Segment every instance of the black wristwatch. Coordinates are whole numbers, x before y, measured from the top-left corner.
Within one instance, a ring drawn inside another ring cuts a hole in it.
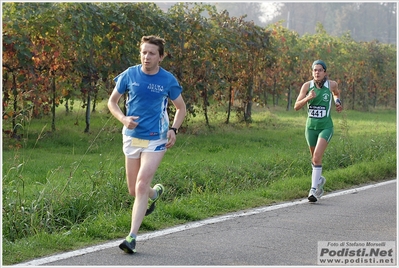
[[[176,128],[169,128],[175,132],[175,136],[178,132],[178,129]]]

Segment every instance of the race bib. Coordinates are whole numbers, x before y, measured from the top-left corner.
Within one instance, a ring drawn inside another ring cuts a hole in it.
[[[145,148],[147,148],[149,144],[149,140],[140,139],[136,138],[132,138],[131,146]]]
[[[308,112],[308,116],[312,118],[321,118],[325,117],[327,112],[326,111],[326,107],[322,106],[309,106]]]

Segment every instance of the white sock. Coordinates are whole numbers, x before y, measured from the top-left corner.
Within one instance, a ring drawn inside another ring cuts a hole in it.
[[[322,171],[322,166],[316,166],[312,164],[312,185],[311,187],[316,189],[317,187],[318,186]]]

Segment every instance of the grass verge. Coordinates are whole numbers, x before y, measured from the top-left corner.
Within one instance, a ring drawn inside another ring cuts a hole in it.
[[[32,120],[26,127],[25,139],[17,141],[3,139],[3,265],[9,265],[52,254],[124,237],[129,230],[132,200],[128,195],[125,183],[124,162],[121,146],[120,124],[104,111],[92,115],[92,133],[83,134],[82,118],[78,115],[63,115],[59,121],[56,133],[48,132],[46,120]],[[303,112],[288,112],[277,109],[271,111],[260,109],[254,112],[252,124],[246,124],[237,120],[227,125],[221,119],[211,122],[210,128],[204,126],[200,118],[192,119],[179,134],[176,146],[168,151],[154,179],[154,184],[160,182],[166,187],[167,192],[155,213],[145,218],[141,229],[142,233],[240,210],[306,197],[310,186],[310,157],[304,137],[304,125],[307,115]],[[373,113],[347,111],[341,114],[334,114],[335,133],[323,160],[323,174],[328,180],[324,189],[328,192],[396,177],[396,111],[377,111]]]

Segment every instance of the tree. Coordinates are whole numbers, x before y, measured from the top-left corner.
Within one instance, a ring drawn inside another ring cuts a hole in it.
[[[76,99],[81,99],[86,110],[86,132],[90,131],[90,113],[95,111],[97,101],[108,97],[113,87],[113,78],[130,66],[139,63],[139,42],[143,35],[156,34],[166,39],[166,54],[162,65],[176,75],[184,89],[183,93],[189,113],[194,116],[200,111],[204,114],[206,125],[210,125],[212,118],[212,109],[225,109],[227,124],[233,111],[246,122],[251,122],[252,104],[266,105],[271,95],[273,106],[284,100],[288,111],[294,96],[293,89],[310,78],[309,67],[313,60],[320,58],[328,62],[329,76],[339,82],[342,99],[351,109],[367,110],[371,107],[396,105],[396,47],[376,41],[366,42],[356,42],[349,31],[338,37],[330,35],[322,23],[316,23],[316,33],[300,35],[297,31],[283,27],[281,21],[263,29],[245,17],[231,17],[226,10],[218,12],[214,6],[194,3],[177,3],[165,13],[153,3],[110,3],[4,3],[3,8],[3,121],[11,126],[10,135],[17,138],[17,130],[23,127],[26,118],[52,115],[52,131],[56,131],[55,108],[64,102],[67,108]],[[363,9],[364,5],[333,5],[319,4],[318,8],[336,15],[338,11],[345,19],[352,9]],[[377,7],[388,15],[396,11],[396,5],[382,4]],[[91,18],[91,23],[87,23],[87,18]]]
[[[65,71],[69,64],[65,57],[59,57],[63,49],[63,43],[60,38],[61,33],[56,9],[53,4],[48,4],[42,5],[34,3],[26,3],[22,4],[8,3],[5,7],[5,19],[11,23],[5,24],[5,31],[3,31],[3,43],[5,60],[3,60],[3,66],[11,72],[18,71],[19,73],[18,80],[13,73],[13,99],[14,103],[13,120],[13,128],[15,132],[15,118],[18,114],[19,107],[18,102],[24,107],[32,107],[33,115],[37,116],[42,113],[47,114],[51,105],[51,110],[55,111],[55,105],[58,105],[59,97],[56,91],[55,80],[55,73]],[[55,130],[55,113],[53,112],[52,130]],[[7,102],[9,94],[5,92],[6,100]],[[8,20],[14,17],[18,19],[12,20]]]

